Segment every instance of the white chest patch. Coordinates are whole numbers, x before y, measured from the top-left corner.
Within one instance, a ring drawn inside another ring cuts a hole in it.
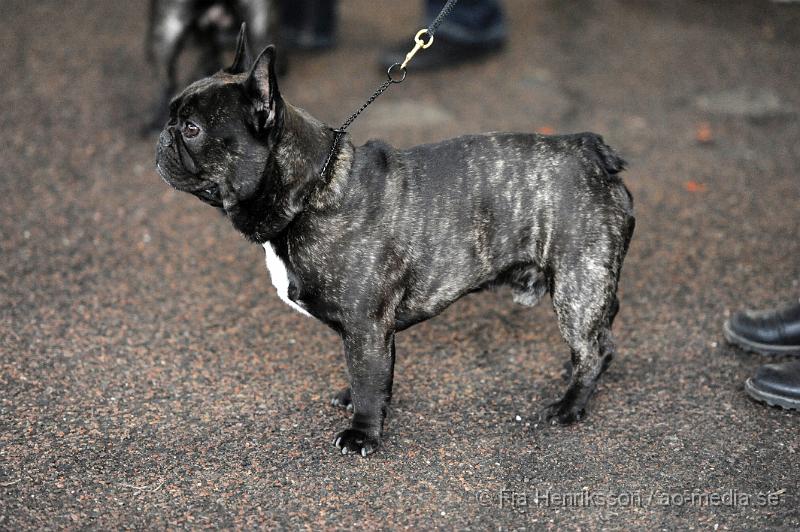
[[[263,244],[266,255],[266,265],[270,275],[271,281],[276,290],[279,297],[288,305],[302,314],[311,317],[311,315],[302,307],[288,297],[288,292],[289,282],[286,267],[284,263],[276,253],[270,242]]]

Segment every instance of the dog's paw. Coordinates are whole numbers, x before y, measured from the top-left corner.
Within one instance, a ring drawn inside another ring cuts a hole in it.
[[[349,387],[335,393],[331,401],[332,405],[337,407],[346,409],[349,412],[353,412],[354,408],[352,401],[351,391]]]
[[[334,445],[341,450],[341,454],[360,454],[364,457],[376,451],[380,445],[380,439],[368,435],[364,432],[360,430],[351,428],[338,433],[334,441]]]
[[[539,416],[540,421],[556,425],[560,424],[565,425],[581,421],[585,416],[585,408],[575,405],[574,402],[562,399],[553,402],[542,409]]]

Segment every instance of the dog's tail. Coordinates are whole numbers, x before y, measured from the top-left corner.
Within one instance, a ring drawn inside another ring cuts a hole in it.
[[[589,153],[593,154],[600,166],[605,172],[611,175],[618,174],[626,168],[627,162],[623,159],[609,146],[604,141],[602,136],[592,133],[583,133],[581,136],[583,144]]]

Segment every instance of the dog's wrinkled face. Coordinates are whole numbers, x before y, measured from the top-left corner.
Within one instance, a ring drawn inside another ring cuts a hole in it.
[[[158,173],[170,185],[179,190],[193,194],[208,204],[228,209],[251,197],[258,189],[264,169],[279,132],[282,107],[274,72],[275,50],[272,46],[266,48],[251,67],[243,26],[233,66],[192,84],[171,102],[169,120],[160,135],[157,147],[156,162]]]

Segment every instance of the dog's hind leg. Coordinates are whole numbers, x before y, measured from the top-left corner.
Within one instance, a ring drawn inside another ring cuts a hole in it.
[[[607,313],[605,325],[601,329],[598,338],[602,360],[602,366],[601,373],[607,369],[613,360],[615,353],[615,347],[611,333],[614,320],[619,310],[619,302],[615,293]]]
[[[561,333],[571,350],[571,372],[569,385],[563,397],[547,406],[543,412],[544,419],[556,423],[570,423],[584,418],[586,404],[594,391],[598,380],[613,356],[613,346],[610,335],[610,327],[617,308],[616,298],[617,272],[598,266],[605,261],[590,253],[577,259],[573,265],[556,273],[553,281],[552,298]]]
[[[614,319],[619,309],[619,305],[617,297],[615,296],[608,314],[606,323],[606,327],[602,328],[598,337],[600,349],[600,353],[602,358],[602,368],[601,373],[605,371],[610,365],[613,360],[615,353],[615,347],[611,333]],[[563,379],[570,382],[572,374],[572,362],[569,360],[564,363],[564,370]]]
[[[614,321],[619,311],[619,301],[616,293],[616,289],[620,272],[624,259],[627,254],[635,226],[635,219],[631,214],[627,219],[624,227],[623,240],[624,244],[615,264],[614,291],[610,306],[606,314],[605,326],[601,328],[599,339],[601,354],[603,360],[603,364],[601,372],[606,370],[614,358],[615,352],[615,347],[611,332]],[[630,198],[630,193],[626,191],[626,195]]]

